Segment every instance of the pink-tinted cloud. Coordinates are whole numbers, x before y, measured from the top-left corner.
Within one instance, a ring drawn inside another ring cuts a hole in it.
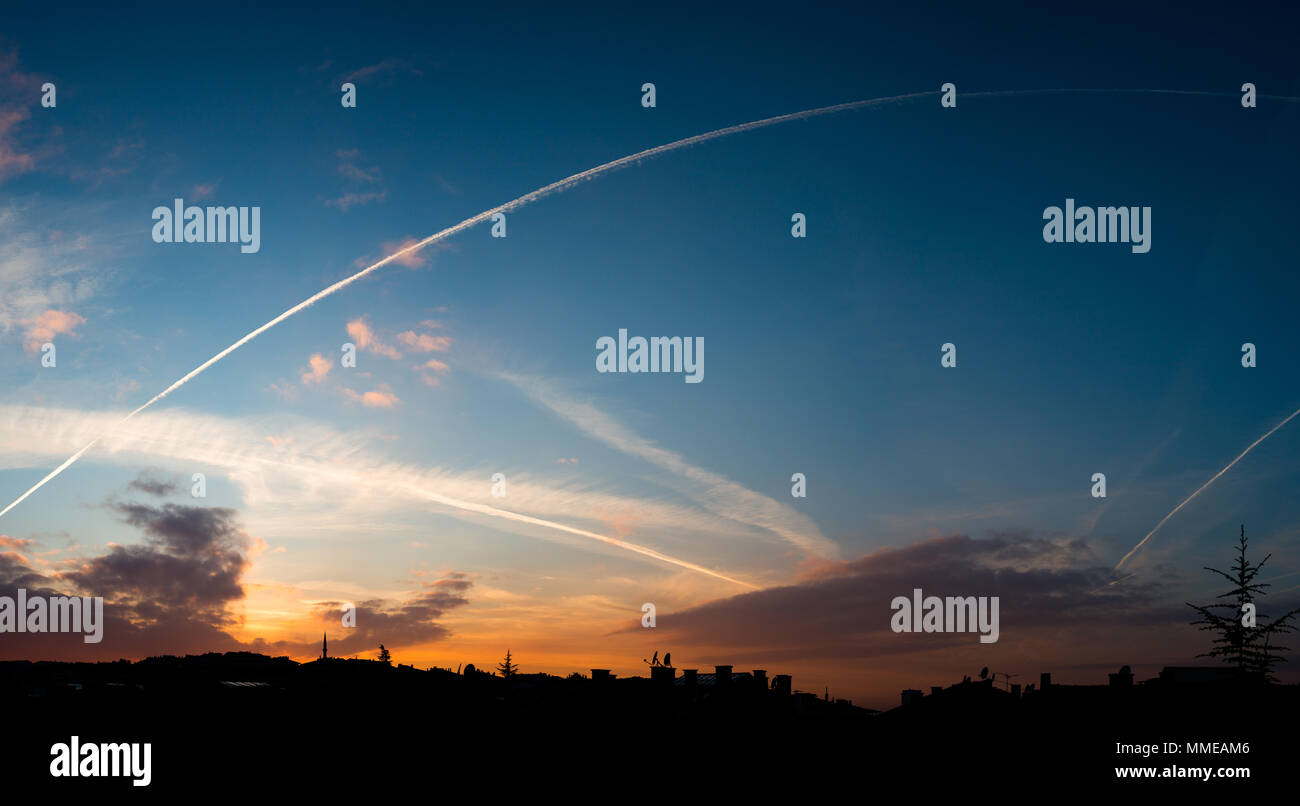
[[[397,339],[414,351],[419,352],[444,351],[448,350],[452,341],[450,337],[442,336],[435,336],[431,334],[423,333],[418,334],[410,330],[398,334]]]
[[[394,359],[401,359],[401,353],[391,346],[384,343],[379,339],[363,317],[348,322],[346,326],[347,332],[359,349]]]
[[[345,388],[344,391],[350,402],[359,403],[366,407],[377,408],[393,408],[401,404],[400,398],[390,390],[386,384],[382,384],[378,389],[368,391],[363,394],[350,389]]]
[[[23,108],[12,108],[8,109],[0,109],[0,180],[32,170],[35,166],[34,155],[19,150],[14,131],[19,125],[30,117],[30,112]]]
[[[392,262],[412,268],[421,268],[428,264],[430,252],[423,250],[408,253],[397,258]],[[419,239],[409,237],[398,243],[385,241],[382,245],[382,249],[385,256],[392,254],[418,243]]]
[[[24,347],[28,352],[39,352],[43,344],[51,341],[57,336],[66,334],[76,338],[75,329],[86,323],[85,318],[73,312],[50,309],[35,317],[25,320]]]
[[[445,363],[436,359],[430,359],[414,368],[420,373],[421,380],[427,385],[431,387],[437,387],[440,383],[438,377],[430,373],[444,374],[449,371],[449,366]]]
[[[333,362],[318,353],[314,353],[309,359],[309,367],[307,371],[302,374],[301,379],[303,385],[320,384],[325,380],[333,366]]]

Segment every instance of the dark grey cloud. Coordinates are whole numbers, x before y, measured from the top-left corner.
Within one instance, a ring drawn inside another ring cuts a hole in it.
[[[776,659],[855,659],[978,646],[992,653],[1014,645],[1025,651],[1027,645],[1067,630],[1085,641],[1117,631],[1187,622],[1186,607],[1164,595],[1166,585],[1159,577],[1137,585],[1109,587],[1110,571],[1086,540],[1075,538],[1038,538],[1019,532],[1000,532],[981,539],[958,535],[925,540],[906,547],[882,549],[857,559],[825,567],[796,583],[713,601],[678,613],[658,613],[656,636],[678,645],[730,648],[749,657]],[[977,637],[970,633],[898,634],[890,630],[891,602],[897,596],[911,597],[914,587],[928,595],[1000,597],[1000,645],[979,645]]]
[[[29,597],[61,595],[99,596],[105,599],[103,641],[86,645],[80,634],[0,633],[0,659],[94,660],[246,649],[274,654],[314,655],[320,646],[316,638],[302,642],[239,642],[227,631],[238,623],[231,607],[244,597],[242,578],[249,566],[250,537],[242,530],[235,509],[163,504],[112,503],[111,507],[124,522],[142,531],[143,543],[112,546],[103,554],[70,562],[61,570],[40,574],[23,553],[32,541],[6,537],[0,544],[0,595],[14,597],[18,588],[25,588]],[[450,572],[403,601],[371,600],[357,603],[356,629],[344,629],[340,622],[343,602],[320,603],[303,615],[330,632],[333,654],[366,654],[382,643],[392,648],[443,639],[449,632],[438,620],[449,610],[467,604],[472,581],[464,573]]]
[[[137,478],[128,483],[128,488],[156,497],[164,497],[174,494],[179,488],[178,484],[173,480],[160,479],[145,471],[138,474]]]

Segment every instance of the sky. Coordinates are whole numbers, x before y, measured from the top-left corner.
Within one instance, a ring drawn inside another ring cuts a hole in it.
[[[94,438],[103,442],[0,519],[0,584],[106,597],[110,621],[100,646],[67,635],[0,636],[0,657],[91,659],[235,649],[314,658],[325,630],[335,653],[372,658],[380,642],[415,666],[495,665],[509,648],[524,671],[643,673],[652,651],[672,651],[679,669],[724,664],[793,674],[795,687],[890,707],[901,689],[947,684],[986,665],[1030,680],[1047,670],[1060,682],[1097,682],[1124,663],[1146,677],[1208,649],[1186,606],[1223,590],[1202,566],[1227,567],[1241,523],[1275,587],[1264,612],[1300,604],[1300,420],[1281,428],[1170,519],[1110,582],[1114,565],[1173,508],[1299,406],[1294,238],[1299,107],[1288,11],[1144,18],[1131,9],[1027,10],[974,20],[957,5],[898,10],[754,7],[624,12],[605,7],[434,9],[77,9],[18,3],[0,25],[0,500],[7,505]],[[917,98],[746,131],[639,162],[507,213],[504,239],[487,223],[407,254],[259,336],[126,424],[120,419],[237,339],[329,285],[418,240],[549,183],[637,151],[739,123],[852,101],[916,93]],[[890,599],[918,587],[940,595],[1001,596],[1001,640],[890,632]],[[245,255],[235,243],[155,243],[153,209],[184,204],[260,207],[260,250]],[[1043,210],[1065,204],[1150,207],[1151,245],[1045,243]],[[702,382],[674,373],[598,373],[597,340],[627,335],[703,338]],[[978,91],[1114,89],[978,97]],[[1257,107],[1242,108],[1242,83],[1257,85]],[[942,344],[955,344],[957,366],[940,366]],[[956,107],[940,105],[943,83],[956,85]],[[806,216],[806,238],[791,237],[793,214]],[[1106,498],[1093,497],[1093,473],[1106,474]],[[642,627],[642,604],[655,604],[656,627]],[[357,606],[356,628],[339,623],[346,604]],[[1257,366],[1242,367],[1245,342],[1256,345]],[[56,105],[41,106],[44,83],[56,85]],[[343,83],[355,86],[356,107],[341,104]]]

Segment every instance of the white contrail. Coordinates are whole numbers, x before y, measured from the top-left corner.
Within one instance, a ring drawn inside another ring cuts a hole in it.
[[[767,118],[716,130],[645,150],[598,166],[545,186],[499,206],[484,211],[455,225],[399,250],[364,269],[322,290],[251,332],[200,365],[125,417],[123,423],[168,395],[257,336],[305,309],[393,261],[490,219],[493,215],[513,210],[601,175],[637,162],[696,144],[759,128],[855,109],[914,100],[937,95],[940,91],[927,91],[845,103]],[[982,97],[1081,92],[1131,92],[1157,94],[1225,96],[1233,93],[1147,89],[1129,90],[1058,89],[991,91],[965,94],[961,97]],[[105,436],[101,434],[1,511],[0,518],[76,461]],[[1278,100],[1296,101],[1300,99],[1270,96],[1257,96]]]
[[[1166,515],[1151,531],[1118,562],[1114,570],[1119,571],[1129,559],[1168,521],[1180,510],[1230,469],[1253,449],[1292,419],[1300,414],[1300,408],[1290,415],[1252,443],[1240,454]],[[1120,580],[1116,581],[1109,584],[1113,585]]]
[[[270,321],[247,334],[191,371],[154,397],[124,417],[119,425],[165,397],[251,340],[306,308],[348,286],[391,262],[486,221],[496,214],[510,211],[627,165],[685,147],[737,133],[791,121],[892,102],[899,102],[937,94],[933,91],[852,102],[773,117],[716,130],[645,150],[595,167],[550,184],[499,206],[487,210],[395,252],[364,269],[326,288],[285,311]],[[106,435],[100,435],[68,459],[0,512],[1,517],[76,461]]]

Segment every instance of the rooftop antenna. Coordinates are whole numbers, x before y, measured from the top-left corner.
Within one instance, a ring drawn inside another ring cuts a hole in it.
[[[1020,676],[1016,674],[1000,673],[991,673],[995,684],[999,674],[1003,677],[1003,682],[1009,692],[1011,688],[1010,678]]]

